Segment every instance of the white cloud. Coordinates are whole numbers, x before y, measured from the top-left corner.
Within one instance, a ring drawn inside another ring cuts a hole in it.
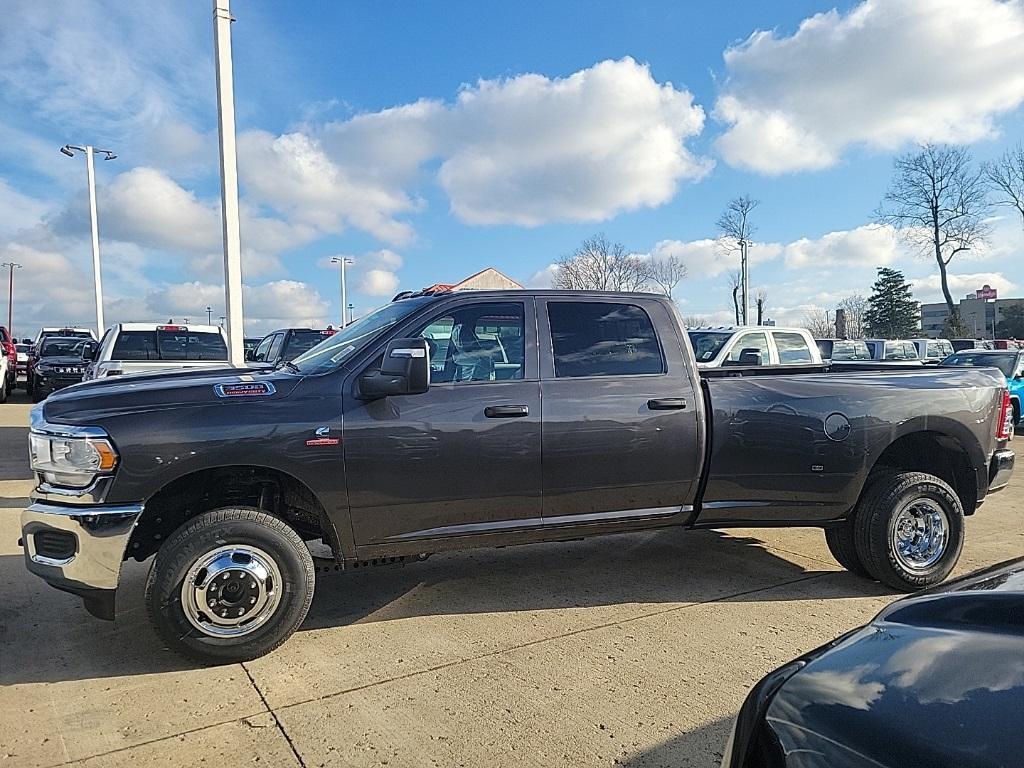
[[[865,266],[887,266],[910,255],[901,242],[899,235],[894,229],[888,226],[865,225],[851,230],[830,232],[817,238],[802,238],[787,244],[783,250],[786,266],[792,268],[838,266],[849,268]]]
[[[740,253],[726,251],[718,240],[706,238],[693,241],[665,240],[657,242],[650,253],[655,258],[674,256],[680,259],[687,267],[687,274],[690,279],[697,279],[705,277],[715,277],[740,268]],[[783,247],[777,243],[752,243],[748,250],[748,260],[751,267],[774,260],[782,253]]]
[[[561,79],[529,74],[463,86],[453,103],[425,100],[277,137],[258,130],[241,136],[240,166],[247,190],[263,203],[329,231],[352,225],[390,243],[408,242],[412,229],[397,217],[421,209],[422,203],[408,193],[432,161],[438,163],[436,180],[448,195],[453,213],[466,223],[535,226],[554,221],[599,221],[633,209],[659,206],[672,198],[681,182],[699,179],[709,171],[711,163],[692,154],[683,143],[703,130],[704,114],[689,92],[655,80],[648,67],[626,58],[602,62]]]
[[[824,168],[836,164],[846,149],[857,144],[889,152],[909,142],[926,141],[968,143],[994,134],[994,119],[1024,103],[1024,4],[997,0],[867,0],[845,14],[834,10],[806,18],[792,36],[781,36],[772,31],[759,31],[724,53],[727,78],[713,114],[729,126],[716,145],[730,165],[770,174]]]
[[[13,189],[5,179],[0,176],[0,236],[12,234],[34,224],[42,218],[49,210],[49,205],[45,202],[23,194]]]
[[[969,293],[973,296],[974,292],[986,284],[997,289],[1000,296],[1011,297],[1019,286],[1000,272],[957,273],[949,273],[947,277],[948,285],[954,301],[958,301]],[[915,299],[924,303],[944,301],[938,274],[909,279],[914,291]]]
[[[537,271],[528,279],[526,287],[538,289],[548,289],[552,287],[558,270],[558,265],[553,263],[542,269]]]
[[[395,273],[380,269],[370,269],[363,273],[358,284],[359,290],[363,293],[372,296],[382,296],[393,295],[398,291],[399,279]]]

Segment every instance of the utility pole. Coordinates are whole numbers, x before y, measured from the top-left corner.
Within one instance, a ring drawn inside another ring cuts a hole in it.
[[[221,170],[221,192],[224,262],[225,300],[230,363],[239,367],[244,366],[243,317],[237,165],[230,26],[233,20],[229,7],[229,0],[213,0],[213,9],[216,57],[216,81],[218,96],[218,115]]]
[[[744,238],[739,241],[741,253],[741,283],[742,305],[742,325],[749,325],[749,281],[748,258],[747,252],[748,244]]]
[[[18,268],[22,268],[22,265],[14,262],[5,262],[0,264],[0,268],[4,267],[8,267],[9,271],[9,286],[8,309],[8,319],[7,328],[12,340],[14,337],[13,326],[12,322],[13,314],[13,279],[14,269]]]
[[[94,278],[97,330],[98,335],[102,336],[105,329],[103,313],[103,299],[101,273],[97,209],[95,183],[94,154],[98,152],[105,155],[104,159],[108,161],[116,159],[117,155],[109,150],[97,150],[89,144],[84,147],[67,144],[59,150],[67,156],[74,157],[75,151],[82,152],[86,155],[88,192],[90,211],[90,221]]]
[[[340,268],[340,287],[341,309],[341,329],[345,328],[347,324],[346,319],[346,308],[349,306],[347,302],[346,277],[346,264],[354,264],[354,260],[348,257],[332,257],[330,262],[339,264]]]

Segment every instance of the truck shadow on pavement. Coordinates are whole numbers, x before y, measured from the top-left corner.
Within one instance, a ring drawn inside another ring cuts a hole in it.
[[[749,602],[865,597],[889,594],[883,587],[822,564],[810,570],[767,549],[759,540],[711,531],[668,530],[595,538],[577,542],[544,544],[448,554],[403,567],[320,575],[312,608],[301,630],[332,628],[434,615],[452,615],[568,609],[623,604],[671,605],[722,600]],[[116,623],[91,618],[76,597],[55,590],[27,572],[21,555],[0,556],[0,579],[6,593],[0,608],[0,685],[75,680],[167,672],[197,667],[166,649],[150,627],[142,597],[148,563],[127,562],[123,570]]]
[[[689,731],[683,732],[642,752],[620,759],[616,764],[628,768],[664,768],[680,766],[696,766],[701,765],[718,766],[732,727],[733,717],[726,717],[699,726]]]
[[[28,479],[32,477],[28,456],[28,429],[24,426],[0,426],[0,481]]]

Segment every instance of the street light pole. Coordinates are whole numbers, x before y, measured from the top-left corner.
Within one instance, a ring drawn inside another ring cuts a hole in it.
[[[346,309],[350,306],[347,301],[346,278],[346,264],[353,264],[354,260],[348,257],[332,257],[330,262],[339,264],[340,268],[340,285],[341,307],[341,328],[345,328],[348,324],[346,320]]]
[[[9,271],[9,286],[8,309],[8,322],[7,326],[8,332],[13,339],[14,336],[12,320],[13,316],[13,279],[14,269],[18,268],[22,268],[22,265],[14,262],[5,262],[0,264],[0,268],[4,267],[8,267]]]
[[[105,160],[113,160],[118,156],[109,150],[96,150],[92,145],[80,146],[67,144],[60,149],[61,153],[73,158],[75,151],[83,152],[86,157],[88,193],[89,198],[91,238],[93,263],[97,329],[98,335],[102,335],[105,329],[103,314],[103,299],[101,273],[97,209],[95,183],[94,154],[99,152],[105,155]]]
[[[206,310],[208,314],[208,325],[212,325],[212,307],[208,306]]]
[[[216,59],[216,81],[218,97],[218,115],[221,170],[221,190],[226,314],[230,362],[236,366],[244,366],[244,343],[237,165],[231,48],[231,24],[233,20],[229,7],[229,0],[213,0],[213,7]]]
[[[749,325],[749,281],[748,258],[747,252],[748,244],[744,238],[739,241],[741,253],[741,282],[742,304],[742,325]]]

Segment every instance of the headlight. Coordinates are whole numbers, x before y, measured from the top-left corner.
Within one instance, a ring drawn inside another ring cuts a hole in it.
[[[33,432],[30,435],[30,461],[32,470],[42,474],[46,482],[56,485],[72,487],[85,487],[99,474],[113,470],[119,459],[110,441],[102,437],[64,436]]]

